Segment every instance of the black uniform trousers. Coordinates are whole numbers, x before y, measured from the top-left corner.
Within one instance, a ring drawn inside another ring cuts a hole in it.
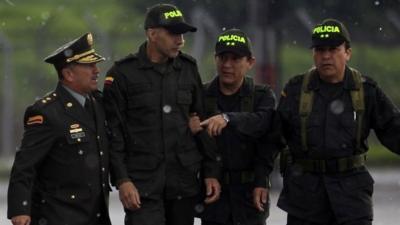
[[[288,214],[287,219],[287,225],[371,225],[372,223],[372,221],[371,220],[367,218],[363,219],[364,218],[349,221],[339,224],[335,222],[331,223],[318,223],[312,222],[296,217],[292,215]]]
[[[155,224],[166,225],[193,225],[195,212],[194,208],[196,203],[197,197],[184,197],[186,198],[166,200],[161,199],[157,200],[142,198],[141,201],[142,203],[141,208],[133,211],[131,210],[125,209],[126,216],[125,217],[125,225],[151,225]]]

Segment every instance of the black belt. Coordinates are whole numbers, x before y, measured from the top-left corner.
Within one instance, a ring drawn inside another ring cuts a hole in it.
[[[233,171],[229,172],[224,172],[223,175],[223,182],[226,184],[241,184],[254,182],[255,178],[254,172],[252,171]]]
[[[307,159],[294,159],[294,165],[300,166],[304,172],[327,173],[335,173],[348,171],[357,168],[359,168],[365,165],[366,157],[367,157],[365,152],[364,154],[356,155],[348,157],[332,159],[323,160]]]

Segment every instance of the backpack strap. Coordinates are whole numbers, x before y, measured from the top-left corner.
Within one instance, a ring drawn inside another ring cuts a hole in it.
[[[245,82],[250,88],[250,95],[242,97],[241,100],[241,111],[244,112],[253,112],[254,99],[255,91],[255,87],[253,79],[250,77],[245,77]]]
[[[217,103],[217,97],[215,96],[210,95],[206,95],[205,98],[205,112],[207,116],[213,115],[218,112]],[[211,84],[211,82],[208,82],[203,85],[205,91],[207,92]]]
[[[308,71],[304,76],[302,84],[300,99],[299,109],[301,133],[301,140],[302,148],[303,152],[308,150],[307,141],[307,124],[308,118],[312,110],[314,92],[310,90],[308,90],[308,86],[310,79],[311,75],[314,73],[315,69],[313,68]]]
[[[352,68],[350,68],[352,73],[351,72],[355,85],[355,89],[351,91],[350,95],[351,93],[352,104],[356,117],[357,126],[356,135],[356,150],[358,154],[362,153],[361,148],[361,140],[362,128],[363,116],[365,109],[364,95],[364,91],[362,81],[362,77],[360,72]]]

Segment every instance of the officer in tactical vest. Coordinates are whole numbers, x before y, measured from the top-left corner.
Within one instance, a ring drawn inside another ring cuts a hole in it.
[[[8,194],[8,216],[12,221],[13,225],[40,225],[63,224],[86,225],[111,225],[108,213],[109,176],[108,169],[109,162],[108,151],[109,146],[107,136],[104,110],[100,93],[97,89],[97,82],[99,71],[95,63],[105,60],[102,56],[98,55],[93,48],[93,39],[92,34],[88,33],[62,46],[44,60],[46,62],[54,65],[59,77],[59,82],[56,90],[46,95],[27,108],[24,117],[24,132],[20,149],[17,153],[11,173]]]
[[[266,144],[266,132],[270,127],[275,105],[275,96],[271,88],[265,85],[254,84],[253,79],[245,75],[254,66],[255,59],[252,53],[250,40],[245,33],[237,29],[230,29],[219,35],[215,48],[215,59],[218,75],[209,83],[205,85],[207,119],[201,122],[199,117],[193,115],[190,126],[193,132],[197,132],[203,129],[207,130],[211,135],[216,137],[218,149],[222,154],[223,168],[223,175],[221,180],[222,190],[220,199],[216,202],[205,206],[204,211],[202,207],[198,207],[203,225],[231,225],[235,224],[250,225],[265,225],[269,210],[268,192],[269,188],[269,174],[272,170],[274,156]]]
[[[327,19],[314,27],[312,35],[312,50],[315,67],[306,72],[291,79],[283,90],[278,109],[281,120],[282,133],[287,142],[288,147],[281,156],[283,165],[284,186],[278,201],[278,206],[288,213],[288,225],[319,224],[367,225],[371,224],[373,219],[372,200],[373,186],[374,182],[365,165],[368,147],[367,138],[371,129],[373,129],[381,143],[396,154],[400,154],[400,112],[372,79],[361,74],[356,70],[346,65],[351,56],[350,39],[349,33],[341,22],[333,19]]]
[[[184,43],[183,34],[187,32],[193,32],[197,29],[185,22],[181,11],[173,5],[167,4],[157,4],[148,10],[144,25],[147,41],[140,46],[138,52],[116,62],[108,72],[105,80],[104,91],[107,116],[113,133],[111,153],[111,173],[113,182],[119,190],[120,199],[125,209],[125,225],[192,225],[194,221],[194,208],[201,185],[204,181],[207,188],[206,202],[212,202],[218,199],[220,188],[218,180],[220,169],[220,164],[216,155],[216,142],[205,132],[196,137],[192,135],[188,125],[190,112],[196,112],[202,116],[204,109],[204,103],[202,85],[195,59],[180,51]],[[200,180],[200,171],[204,176],[204,180]]]

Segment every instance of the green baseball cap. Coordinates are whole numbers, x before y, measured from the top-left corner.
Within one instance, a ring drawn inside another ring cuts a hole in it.
[[[145,29],[152,28],[163,27],[173,33],[178,34],[182,34],[188,32],[193,32],[197,31],[197,28],[187,23],[184,19],[183,14],[176,6],[169,4],[156,4],[148,9],[146,15],[144,27]]]
[[[313,29],[312,34],[312,43],[311,47],[331,46],[335,47],[340,45],[344,43],[350,44],[350,36],[348,31],[344,25],[344,24],[337,20],[333,19],[325,19],[321,24],[317,24]]]
[[[215,46],[215,55],[217,55],[221,54],[225,52],[231,52],[237,55],[242,56],[252,56],[252,47],[251,42],[247,35],[242,31],[238,29],[229,29],[219,35]]]

